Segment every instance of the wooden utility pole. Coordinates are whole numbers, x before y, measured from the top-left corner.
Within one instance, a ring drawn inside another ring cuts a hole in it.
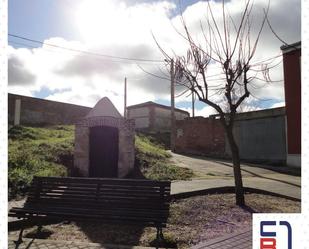
[[[194,92],[192,89],[192,117],[196,116],[195,115],[195,99]]]
[[[127,118],[127,79],[125,76],[124,85],[124,118]]]
[[[172,58],[171,63],[170,73],[171,77],[171,151],[175,151],[175,138],[176,134],[175,129],[175,102],[174,98],[175,86],[175,81],[174,65],[174,61]]]

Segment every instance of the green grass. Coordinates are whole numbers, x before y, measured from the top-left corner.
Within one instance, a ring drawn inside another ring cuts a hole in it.
[[[151,138],[144,135],[139,134],[136,138],[135,142],[136,152],[136,163],[139,168],[144,176],[149,179],[156,180],[187,180],[193,177],[193,171],[190,169],[178,167],[170,163],[169,159],[172,155],[162,147],[164,146],[157,143]]]
[[[34,176],[67,176],[67,167],[70,167],[73,160],[73,142],[74,126],[56,126],[48,128],[39,128],[19,126],[16,126],[9,129],[8,136],[9,140],[8,153],[8,173],[9,195],[10,197],[14,197],[17,195],[22,195],[27,189]]]
[[[154,160],[160,160],[164,159],[172,157],[171,156],[171,154],[163,148],[163,146],[157,143],[150,138],[144,135],[140,134],[136,136],[135,144],[137,155],[139,155],[140,160],[141,159],[150,158]]]
[[[64,176],[68,175],[68,169],[71,169],[73,165],[74,137],[74,126],[56,126],[41,128],[36,127],[14,126],[8,132],[9,143],[8,152],[8,171],[9,197],[15,197],[26,192],[34,176]],[[163,146],[157,143],[155,139],[144,135],[138,134],[135,139],[136,161],[136,165],[146,178],[156,180],[183,180],[191,178],[193,174],[191,170],[174,166],[169,161],[171,154],[165,150]]]

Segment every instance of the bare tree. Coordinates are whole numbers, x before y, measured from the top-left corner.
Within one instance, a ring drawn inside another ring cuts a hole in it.
[[[256,82],[260,80],[266,83],[270,81],[268,76],[270,59],[258,62],[252,62],[257,50],[257,46],[267,17],[269,6],[263,11],[260,22],[253,33],[253,21],[252,14],[253,4],[251,0],[246,0],[244,7],[238,19],[234,20],[226,8],[225,0],[222,0],[222,18],[221,23],[216,19],[213,12],[213,8],[208,0],[206,19],[204,23],[200,22],[200,26],[203,36],[203,45],[197,43],[193,38],[190,32],[183,16],[181,15],[182,26],[184,29],[184,34],[176,30],[187,42],[188,48],[186,56],[177,56],[174,52],[173,56],[169,56],[162,48],[154,37],[157,44],[169,64],[174,62],[175,68],[176,84],[181,86],[188,92],[190,91],[196,95],[198,100],[215,109],[224,128],[229,145],[231,150],[235,183],[236,204],[241,206],[245,205],[245,201],[244,194],[240,163],[239,149],[234,137],[233,130],[237,110],[240,106],[251,94],[250,86],[254,88]],[[213,75],[209,74],[209,69],[215,66],[219,67],[220,73]]]

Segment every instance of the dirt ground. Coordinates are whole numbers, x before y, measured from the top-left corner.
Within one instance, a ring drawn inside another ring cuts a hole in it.
[[[168,247],[187,248],[198,243],[230,233],[244,230],[251,227],[252,213],[256,212],[267,213],[294,213],[301,212],[301,203],[281,198],[256,194],[247,194],[246,197],[247,208],[240,208],[234,204],[235,200],[233,194],[217,194],[189,198],[172,202],[170,209],[170,215],[167,227],[162,230],[168,243]],[[105,244],[112,244],[135,245],[149,246],[153,245],[156,234],[155,228],[146,228],[130,226],[106,225],[100,223],[86,222],[73,222],[69,223],[63,222],[58,224],[46,225],[39,237],[57,240],[62,240],[86,242],[95,242]],[[24,236],[31,237],[35,236],[36,230],[36,226],[25,230]],[[19,231],[9,231],[9,235],[17,236]]]

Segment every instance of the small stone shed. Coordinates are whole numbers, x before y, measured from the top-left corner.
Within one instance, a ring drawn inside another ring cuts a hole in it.
[[[134,166],[134,120],[123,118],[108,98],[106,97],[101,99],[87,115],[76,123],[75,128],[74,170],[75,175],[89,177],[113,177],[124,178],[133,170]]]

